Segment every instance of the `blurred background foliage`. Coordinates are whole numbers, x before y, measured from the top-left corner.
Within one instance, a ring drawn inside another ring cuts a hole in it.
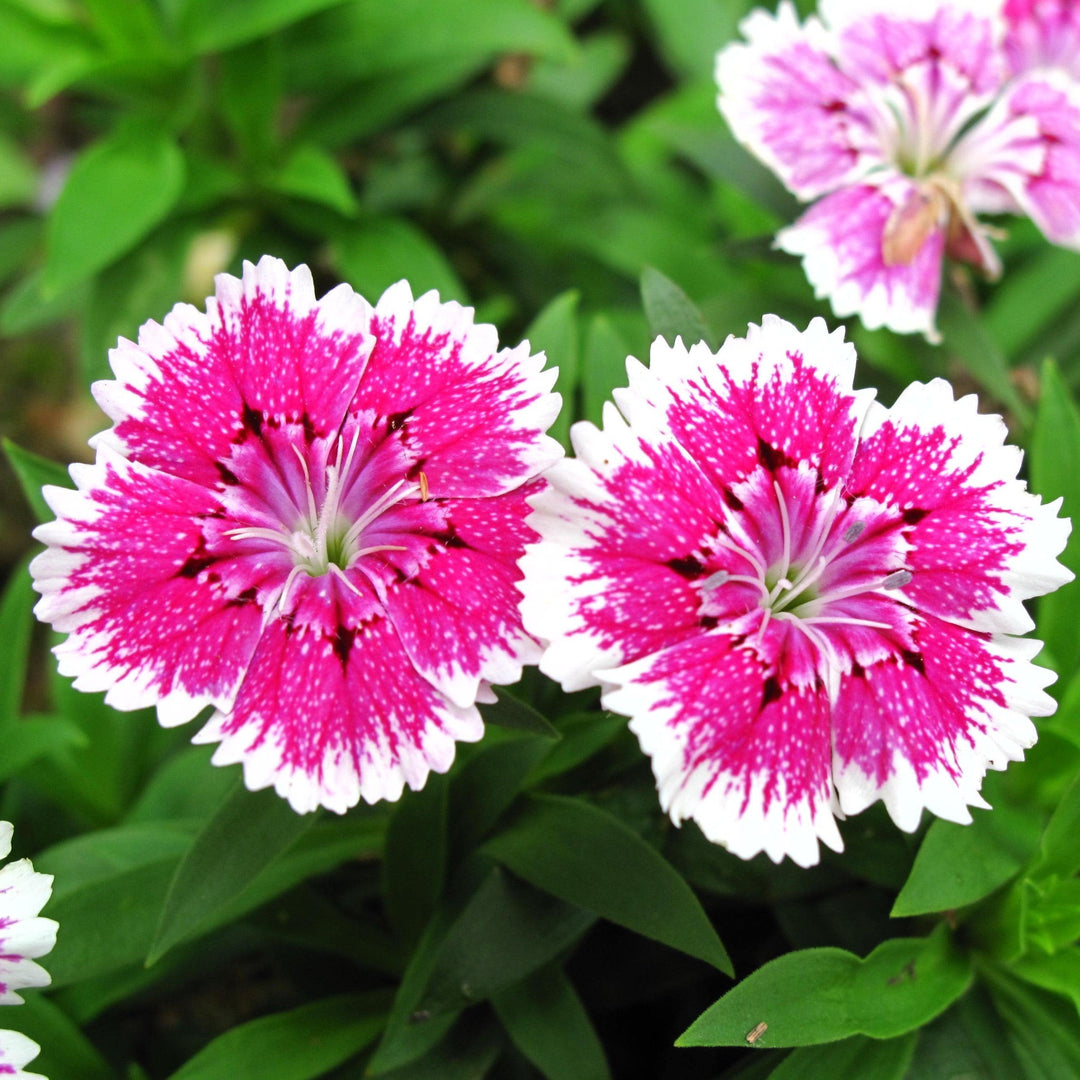
[[[321,291],[344,279],[372,301],[397,278],[473,305],[509,345],[526,336],[560,368],[562,440],[572,419],[597,419],[630,354],[644,358],[655,333],[718,342],[770,311],[800,324],[822,313],[796,261],[771,250],[771,234],[798,210],[776,180],[734,144],[715,108],[712,62],[750,5],[739,0],[0,0],[0,426],[10,441],[0,508],[0,558],[9,584],[0,603],[0,816],[15,820],[17,850],[57,877],[50,913],[62,928],[48,967],[55,987],[0,1017],[44,1046],[34,1068],[57,1080],[547,1077],[551,1080],[742,1078],[1063,1078],[1080,1077],[1080,787],[1080,692],[1075,585],[1044,601],[1037,614],[1063,705],[1024,764],[987,778],[988,812],[967,829],[938,821],[909,838],[874,809],[843,827],[848,850],[811,871],[735,859],[660,814],[649,769],[622,719],[600,712],[595,693],[565,696],[535,673],[488,712],[490,735],[420,793],[345,816],[297,817],[271,793],[245,793],[234,775],[146,714],[117,714],[57,676],[33,622],[25,560],[42,482],[67,483],[61,463],[90,457],[86,439],[104,425],[87,385],[108,375],[107,349],[183,299],[202,306],[217,273],[268,253],[311,266]],[[907,381],[943,374],[1006,414],[1036,490],[1080,508],[1080,424],[1071,395],[1080,377],[1080,255],[1049,247],[1026,223],[1011,223],[998,285],[953,272],[940,316],[944,345],[849,326],[863,362],[859,376],[889,402]]]

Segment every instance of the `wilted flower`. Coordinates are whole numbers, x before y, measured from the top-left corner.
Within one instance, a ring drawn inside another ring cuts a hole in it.
[[[51,893],[53,878],[49,875],[35,872],[29,859],[22,859],[4,866],[0,871],[0,1005],[19,1004],[23,1001],[17,990],[46,986],[50,981],[49,975],[35,960],[48,953],[54,945],[58,926],[54,920],[38,916]],[[29,1080],[41,1080],[39,1074],[24,1073],[21,1069],[38,1055],[41,1047],[20,1032],[0,1030],[0,1075]],[[9,822],[0,822],[0,860],[10,855],[13,828]]]
[[[31,565],[42,598],[35,611],[70,637],[57,648],[61,671],[123,710],[155,705],[163,725],[183,724],[209,704],[216,710],[195,741],[220,741],[215,763],[242,762],[249,789],[272,785],[299,811],[391,799],[451,765],[456,740],[476,740],[483,730],[475,702],[493,699],[489,684],[514,682],[539,652],[519,624],[516,562],[528,537],[526,496],[542,485],[536,475],[562,452],[544,433],[559,409],[551,371],[524,345],[500,352],[494,327],[473,324],[471,310],[428,293],[415,301],[404,281],[389,289],[374,308],[344,284],[316,301],[310,272],[267,257],[238,279],[221,274],[205,314],[186,304],[141,328],[138,345],[124,341],[110,355],[116,379],[94,385],[95,396],[116,425],[96,437],[97,462],[70,469],[79,490],[45,489],[59,519],[34,533],[49,546]]]
[[[984,0],[913,0],[900,8],[883,0],[821,0],[822,20],[812,17],[800,25],[790,0],[783,0],[775,16],[757,9],[741,24],[746,43],[733,43],[718,54],[716,67],[721,109],[736,137],[764,161],[799,199],[815,203],[776,239],[780,249],[804,257],[804,268],[819,297],[828,297],[837,316],[858,315],[867,326],[923,333],[933,340],[944,256],[966,261],[993,277],[1001,271],[990,228],[977,219],[983,213],[1027,214],[1053,243],[1080,247],[1080,87],[1063,69],[1022,71],[1014,79],[1003,43],[1005,28],[997,6]]]
[[[543,537],[523,558],[525,627],[549,644],[540,666],[570,691],[602,682],[604,706],[625,714],[652,762],[662,804],[676,822],[693,817],[708,837],[746,858],[762,851],[807,865],[818,859],[818,841],[842,847],[834,816],[854,815],[880,798],[899,827],[913,831],[924,808],[953,821],[968,822],[986,767],[1002,769],[1036,740],[1030,716],[1051,713],[1054,704],[1042,689],[1054,676],[1029,662],[1041,645],[1014,636],[1032,628],[1022,600],[1053,589],[1072,576],[1056,562],[1070,527],[1016,479],[1022,453],[1003,444],[1007,429],[999,417],[978,415],[974,396],[956,400],[944,380],[910,386],[889,410],[872,401],[873,391],[852,391],[855,351],[817,318],[804,333],[769,315],[743,339],[729,338],[719,353],[655,341],[649,370],[630,360],[628,385],[606,409],[603,431],[583,422],[571,431],[577,458],[554,465],[530,523]]]

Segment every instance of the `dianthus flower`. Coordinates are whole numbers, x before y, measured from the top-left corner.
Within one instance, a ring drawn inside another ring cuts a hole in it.
[[[978,415],[973,395],[956,401],[944,380],[910,386],[889,410],[872,401],[873,391],[852,391],[855,350],[816,318],[804,333],[770,315],[744,339],[729,338],[718,354],[656,339],[649,369],[630,359],[628,384],[606,408],[603,431],[583,422],[571,429],[577,458],[552,466],[530,522],[543,538],[523,558],[525,627],[549,644],[539,667],[571,691],[602,682],[604,706],[625,715],[652,762],[662,804],[676,822],[692,817],[707,837],[746,859],[761,851],[808,866],[818,859],[818,840],[841,849],[835,816],[854,815],[880,798],[899,827],[913,831],[924,808],[956,822],[968,822],[985,771],[1018,759],[1037,736],[1029,717],[1051,713],[1054,703],[1042,689],[1054,676],[1030,663],[1041,643],[1016,637],[1033,626],[1021,601],[1056,587],[1072,576],[1056,562],[1070,527],[1016,479],[1022,453],[1003,444],[1006,428],[1000,417]]]
[[[53,877],[34,871],[30,860],[22,859],[4,866],[0,871],[0,1005],[23,1003],[17,990],[46,986],[50,981],[49,975],[35,960],[49,952],[54,945],[58,926],[54,920],[38,916],[51,894]],[[39,1074],[23,1072],[23,1067],[39,1054],[41,1047],[20,1032],[0,1029],[0,1075],[29,1080],[44,1080]],[[9,822],[0,822],[0,860],[10,855],[13,828]]]
[[[430,771],[450,768],[456,740],[478,740],[483,730],[476,702],[493,700],[490,684],[514,682],[539,649],[520,627],[516,562],[528,537],[526,496],[543,484],[536,476],[562,452],[544,433],[560,406],[542,355],[530,356],[528,344],[500,351],[494,327],[473,324],[471,310],[428,293],[415,301],[404,281],[388,289],[374,308],[345,284],[316,301],[310,272],[267,257],[237,278],[220,274],[205,313],[183,303],[110,353],[115,379],[94,385],[95,397],[115,425],[95,438],[96,463],[70,468],[78,489],[45,488],[58,519],[34,534],[49,546],[33,563],[39,616],[70,636],[56,648],[61,672],[121,710],[155,705],[162,725],[183,724],[211,704],[215,711],[194,741],[219,743],[214,762],[242,762],[249,789],[272,785],[301,813],[321,805],[338,811],[421,787]]]
[[[734,135],[766,164],[800,200],[814,203],[794,224],[778,232],[776,246],[799,257],[818,297],[829,299],[837,316],[858,315],[868,327],[923,333],[933,341],[944,256],[965,261],[994,278],[1001,264],[989,241],[993,233],[976,215],[1004,213],[1028,215],[1053,243],[1080,248],[1080,86],[1062,69],[1023,70],[1013,78],[999,5],[988,0],[914,0],[901,6],[881,0],[822,0],[821,14],[800,25],[790,0],[783,0],[775,16],[757,9],[741,25],[746,42],[729,45],[716,56],[719,105]]]

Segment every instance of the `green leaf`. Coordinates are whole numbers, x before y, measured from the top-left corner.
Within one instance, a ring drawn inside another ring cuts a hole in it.
[[[9,730],[21,712],[22,701],[33,622],[32,612],[35,596],[28,570],[29,560],[24,559],[14,569],[0,599],[0,634],[4,643],[4,662],[0,666],[0,731]],[[7,755],[9,747],[6,739],[3,744]]]
[[[1047,359],[1041,374],[1041,392],[1028,460],[1032,488],[1046,500],[1064,497],[1065,512],[1076,514],[1080,505],[1080,475],[1071,463],[1080,459],[1080,414],[1054,362]],[[1080,597],[1080,587],[1075,581],[1040,599],[1038,610],[1038,633],[1064,673],[1074,670],[1080,660],[1080,636],[1075,631],[1075,613]],[[1075,529],[1060,559],[1073,573],[1080,573],[1080,530]]]
[[[340,274],[359,292],[374,304],[387,287],[404,278],[408,281],[416,297],[431,289],[437,290],[443,300],[467,301],[467,292],[444,254],[424,232],[406,218],[381,217],[343,231],[334,238],[332,249],[334,262]]]
[[[32,202],[37,188],[37,173],[32,163],[27,157],[16,141],[0,132],[0,209],[6,209],[17,206],[25,206]]]
[[[606,747],[610,742],[627,729],[627,718],[604,712],[575,713],[559,719],[562,738],[536,766],[527,778],[526,786],[534,786],[576,768]]]
[[[1010,966],[1010,971],[1027,982],[1070,999],[1080,1012],[1080,946],[1074,946],[1048,956],[1030,954],[1019,959]]]
[[[648,266],[641,274],[641,290],[644,309],[652,331],[655,335],[664,337],[671,345],[680,336],[687,347],[701,341],[711,342],[714,336],[700,312],[681,288],[656,269]]]
[[[151,965],[170,948],[191,936],[218,909],[241,894],[256,875],[277,859],[293,842],[314,825],[315,815],[301,815],[271,789],[250,793],[239,779],[218,810],[202,830],[176,870],[163,906],[157,931],[146,961]]]
[[[601,1042],[572,984],[559,967],[551,966],[492,996],[492,1004],[498,1018],[516,1046],[548,1080],[607,1080],[610,1075]]]
[[[290,25],[315,13],[338,4],[343,0],[246,0],[239,4],[221,4],[211,0],[186,0],[180,8],[177,20],[179,33],[187,48],[196,54],[221,50],[250,41]]]
[[[684,0],[674,5],[663,0],[644,0],[644,7],[654,28],[655,41],[664,59],[675,72],[696,79],[711,79],[717,50],[736,35],[739,22],[753,5],[752,0]]]
[[[969,826],[936,819],[926,833],[910,874],[892,909],[893,918],[955,909],[977,902],[1006,883],[1024,866],[1038,841],[1040,823],[1038,818],[1004,805],[991,812],[976,810]]]
[[[1040,843],[1039,856],[1032,866],[1031,876],[1068,878],[1080,871],[1080,846],[1077,842],[1077,837],[1080,832],[1080,775],[1073,781],[1061,799],[1043,833]]]
[[[551,961],[580,938],[593,923],[594,916],[514,880],[498,868],[493,868],[441,942],[419,1010],[431,1015],[458,1010],[508,987]]]
[[[2,443],[5,454],[35,515],[41,524],[54,520],[55,515],[43,498],[41,490],[44,485],[50,484],[67,488],[75,487],[66,467],[22,448],[5,438]]]
[[[917,1036],[913,1033],[896,1039],[874,1040],[859,1036],[820,1046],[803,1046],[787,1056],[782,1064],[770,1074],[769,1080],[807,1080],[807,1078],[848,1077],[860,1080],[902,1080],[914,1053]],[[768,1029],[761,1036],[761,1041],[768,1042]]]
[[[265,38],[252,41],[223,55],[220,59],[221,83],[219,101],[223,115],[236,139],[245,161],[261,168],[270,158],[278,140],[278,115],[284,93],[282,73],[282,46],[279,38]]]
[[[416,942],[432,914],[442,893],[446,871],[447,849],[448,781],[444,775],[432,774],[421,791],[406,793],[395,808],[388,828],[382,878],[382,886],[388,914],[400,941],[409,946]]]
[[[781,1047],[822,1044],[860,1034],[880,1039],[895,1038],[919,1027],[941,1013],[965,991],[971,982],[970,961],[954,949],[943,923],[925,939],[892,939],[875,948],[864,960],[838,948],[818,948],[789,953],[771,961],[743,980],[696,1020],[677,1041],[678,1046],[743,1046],[749,1033],[765,1022],[768,1027],[753,1044],[760,1047]]]
[[[348,176],[335,158],[320,147],[311,143],[303,143],[293,148],[281,166],[267,178],[267,186],[277,192],[324,205],[346,217],[354,216],[358,207]]]
[[[577,315],[580,294],[574,289],[556,296],[540,311],[527,328],[524,336],[534,353],[544,350],[547,360],[546,367],[558,367],[559,373],[554,389],[563,396],[562,410],[549,431],[550,435],[568,448],[568,432],[574,411],[574,401],[579,373],[579,333]]]
[[[964,302],[947,289],[943,294],[938,313],[938,321],[945,348],[954,355],[971,377],[1011,411],[1023,426],[1027,426],[1031,420],[1031,411],[1018,394],[1010,378],[1008,362],[998,346],[992,339],[981,320],[965,306]]]
[[[480,705],[480,711],[486,723],[517,732],[540,735],[548,739],[557,740],[561,738],[560,732],[543,715],[530,705],[516,697],[507,690],[501,688],[495,703]]]
[[[604,404],[611,399],[613,389],[627,384],[626,362],[629,350],[623,338],[606,315],[598,314],[592,318],[587,328],[581,379],[583,403],[583,417],[597,425],[601,423]]]
[[[76,161],[52,211],[48,225],[46,259],[43,286],[47,292],[60,293],[85,280],[127,252],[168,216],[180,195],[184,184],[185,164],[181,150],[167,133],[142,130],[116,133],[91,145]]]
[[[580,800],[558,796],[535,796],[505,830],[489,840],[483,848],[516,874],[537,887],[634,931],[707,962],[732,975],[731,963],[720,940],[690,887],[659,853],[614,816]]]
[[[262,1017],[229,1030],[212,1041],[171,1076],[170,1080],[315,1080],[359,1052],[374,1041],[384,1026],[387,997],[383,992],[340,995],[319,1000],[289,1011]]]
[[[57,755],[68,749],[86,747],[88,740],[85,733],[64,717],[44,716],[28,716],[0,725],[0,742],[4,747],[4,753],[0,763],[0,782],[14,776],[39,759]]]
[[[488,1077],[503,1048],[496,1026],[488,1017],[469,1014],[453,1027],[448,1036],[422,1057],[390,1072],[377,1074],[388,1080],[482,1080]],[[369,1065],[363,1074],[365,1078],[373,1074]]]
[[[75,1080],[117,1080],[117,1075],[91,1042],[56,1004],[37,993],[25,994],[24,1003],[16,1009],[6,1010],[3,1027],[19,1031],[35,1041],[41,1048],[41,1053],[29,1065],[32,1072],[18,1074],[26,1077],[42,1075],[59,1080],[66,1077]],[[51,957],[45,962],[52,971]]]
[[[1023,1075],[1034,1080],[1073,1080],[1080,1075],[1080,1025],[1077,1021],[1076,1006],[1058,997],[1019,982],[998,967],[986,966],[981,968],[981,973],[990,990],[999,1013],[1008,1026],[1009,1038],[1024,1067]]]
[[[118,970],[143,958],[153,939],[169,883],[193,836],[190,829],[178,823],[132,826],[92,832],[49,849],[34,859],[37,870],[55,875],[54,892],[47,912],[63,927],[46,964],[55,988]]]

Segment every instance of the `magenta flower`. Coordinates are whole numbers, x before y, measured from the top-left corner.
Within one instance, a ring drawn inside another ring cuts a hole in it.
[[[818,839],[839,851],[842,843],[834,818],[854,814],[880,799],[901,829],[914,830],[924,807],[945,819],[967,822],[986,768],[1002,769],[1037,738],[1029,716],[1050,714],[1055,705],[1042,689],[1054,676],[1030,663],[1041,643],[1016,637],[1033,626],[1021,601],[1055,588],[1072,576],[1056,560],[1071,527],[1016,479],[1022,453],[1002,444],[1007,430],[999,417],[978,415],[973,395],[956,401],[947,383],[913,384],[888,410],[852,388],[855,350],[816,318],[805,332],[768,315],[745,339],[729,338],[718,354],[656,339],[649,370],[631,359],[629,384],[606,409],[603,431],[582,422],[571,431],[577,458],[554,465],[530,523],[543,537],[523,558],[525,627],[549,644],[540,666],[570,691],[602,682],[604,707],[625,714],[652,762],[662,804],[676,822],[693,817],[708,838],[747,858],[761,851],[808,866],[818,860]]]
[[[981,213],[1028,214],[1052,242],[1080,248],[1080,86],[1062,70],[1036,70],[1012,78],[997,5],[981,0],[919,0],[900,6],[879,0],[822,0],[822,21],[812,17],[801,26],[789,0],[783,0],[776,15],[757,9],[741,24],[747,43],[734,43],[717,54],[718,103],[735,136],[765,163],[797,197],[814,205],[776,237],[777,247],[803,258],[804,269],[819,298],[828,297],[837,316],[858,315],[868,327],[921,333],[936,341],[935,319],[944,256],[968,262],[993,277],[1001,271],[988,227],[977,219]]]
[[[59,520],[35,531],[48,548],[32,563],[40,617],[70,635],[56,650],[62,671],[121,710],[156,705],[162,725],[186,723],[208,704],[216,710],[194,741],[219,743],[214,763],[242,762],[249,789],[272,785],[301,813],[322,805],[336,811],[422,787],[429,772],[449,769],[457,740],[478,740],[483,730],[475,702],[493,700],[489,684],[514,682],[539,653],[517,615],[517,561],[528,538],[526,496],[543,486],[536,476],[562,452],[544,433],[560,407],[542,355],[530,356],[528,344],[500,352],[494,327],[473,324],[472,311],[428,293],[415,301],[404,281],[389,289],[374,308],[343,284],[316,302],[310,272],[267,257],[238,279],[221,274],[205,314],[186,304],[141,328],[138,345],[123,340],[110,356],[116,380],[95,384],[95,397],[116,425],[96,437],[97,462],[70,468],[79,490],[45,489]]]
[[[34,871],[30,860],[22,859],[4,866],[0,871],[0,1005],[23,1003],[18,990],[46,986],[51,981],[48,973],[34,961],[50,951],[55,943],[58,924],[52,919],[40,917],[39,913],[52,892],[52,876]],[[0,1075],[29,1080],[44,1080],[39,1075],[24,1072],[21,1068],[38,1055],[40,1047],[28,1037],[16,1031],[0,1030]],[[0,860],[10,855],[13,828],[9,822],[0,822]]]

